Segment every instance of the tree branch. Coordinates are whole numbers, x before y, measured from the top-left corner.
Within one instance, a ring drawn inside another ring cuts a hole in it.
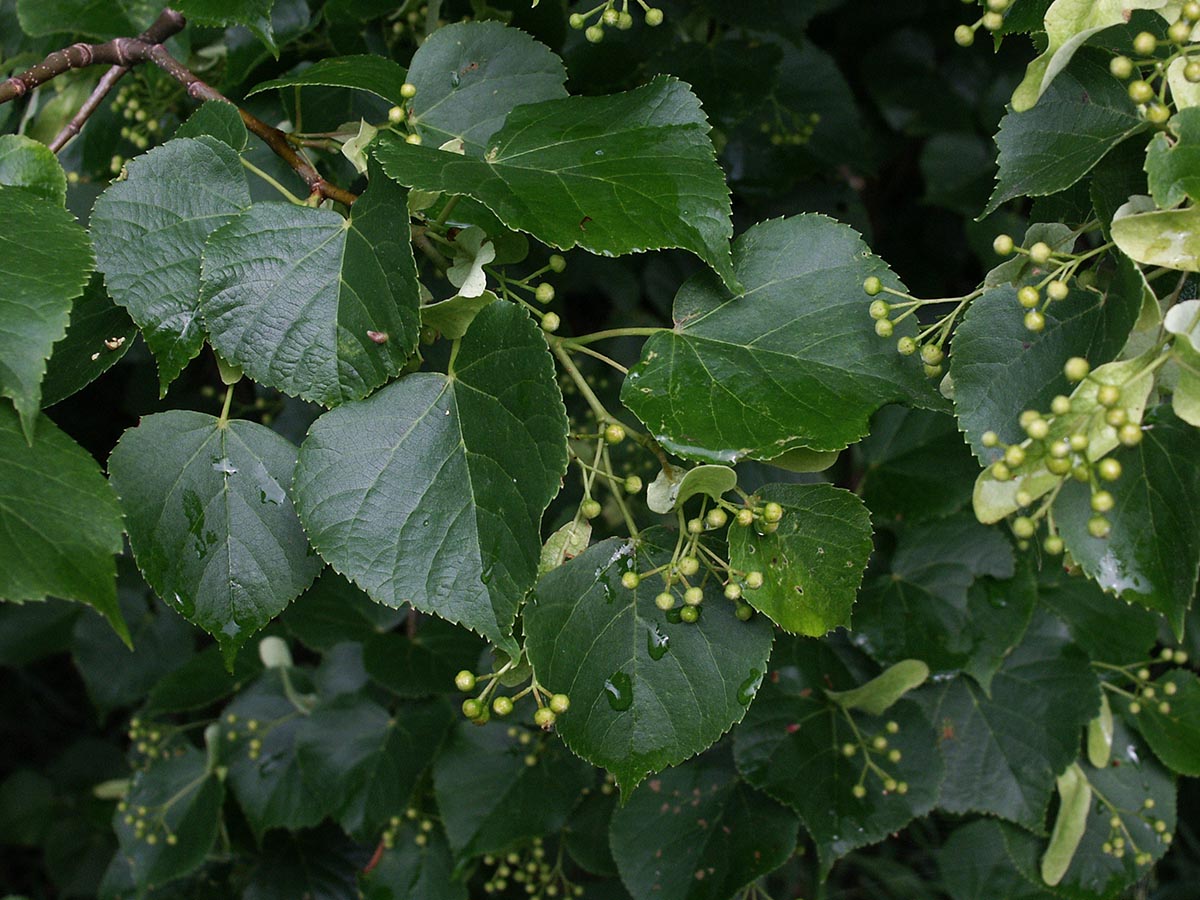
[[[106,64],[112,67],[64,132],[78,122],[78,126],[62,142],[74,134],[124,72],[116,73],[117,69],[127,70],[138,63],[151,62],[184,86],[188,95],[197,100],[231,102],[226,97],[203,81],[172,56],[160,42],[182,28],[186,20],[178,13],[168,8],[140,38],[117,38],[102,44],[78,43],[50,54],[41,62],[23,73],[0,82],[0,104],[16,99],[68,70]],[[260,138],[305,181],[311,193],[349,205],[357,199],[356,195],[326,181],[309,161],[298,153],[288,142],[286,134],[239,107],[239,113],[248,130]]]

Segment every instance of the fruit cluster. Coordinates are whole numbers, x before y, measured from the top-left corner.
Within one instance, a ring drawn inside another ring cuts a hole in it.
[[[873,775],[880,783],[882,792],[886,794],[897,793],[902,795],[908,792],[908,783],[897,779],[884,767],[884,763],[896,764],[902,760],[901,750],[890,747],[889,736],[898,734],[901,726],[895,721],[887,721],[882,732],[871,735],[863,735],[849,713],[842,710],[854,736],[854,740],[842,743],[841,752],[846,759],[861,758],[863,763],[858,780],[850,790],[856,799],[864,799],[868,794],[867,781]]]
[[[510,696],[497,693],[497,689],[502,683],[502,676],[518,668],[511,660],[494,672],[479,676],[468,670],[461,670],[454,678],[456,688],[465,693],[473,692],[481,681],[486,684],[478,696],[464,700],[461,708],[464,716],[477,725],[486,724],[493,713],[498,717],[505,717],[513,713],[516,702],[531,694],[537,704],[532,721],[540,728],[547,731],[553,728],[558,716],[566,713],[570,706],[570,698],[564,693],[549,694],[534,678],[524,688]]]
[[[1004,25],[1004,13],[1012,6],[1013,0],[986,0],[986,10],[978,20],[970,25],[964,24],[958,26],[954,32],[955,42],[961,46],[968,47],[974,43],[977,30],[981,27],[990,32],[998,32]]]
[[[598,43],[604,39],[606,27],[614,27],[621,31],[631,29],[635,21],[629,10],[629,0],[619,0],[620,9],[618,9],[618,0],[606,0],[595,7],[585,12],[572,14],[568,20],[571,28],[584,31],[586,39],[592,43]],[[652,27],[660,26],[664,20],[664,15],[661,9],[649,6],[644,0],[634,0],[642,8],[646,24]]]

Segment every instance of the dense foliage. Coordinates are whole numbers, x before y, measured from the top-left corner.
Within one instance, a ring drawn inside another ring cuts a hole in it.
[[[166,11],[147,0],[0,0],[0,593],[0,880],[14,897],[462,900],[469,897],[706,900],[831,897],[978,900],[1192,898],[1199,883],[1200,623],[1192,609],[1200,560],[1200,3],[1174,0],[940,0],[885,4],[867,0],[584,0],[182,0]]]

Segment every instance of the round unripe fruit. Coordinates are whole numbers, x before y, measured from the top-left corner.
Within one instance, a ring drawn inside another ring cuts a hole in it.
[[[1174,23],[1168,28],[1168,38],[1174,43],[1180,45],[1188,43],[1191,35],[1192,27],[1190,23],[1181,20]]]
[[[1042,266],[1049,262],[1052,254],[1052,250],[1050,246],[1044,242],[1040,241],[1035,243],[1030,247],[1029,252],[1030,259],[1035,265]]]
[[[1184,69],[1184,78],[1190,83],[1200,83],[1200,61],[1194,61],[1187,63]]]
[[[571,15],[568,20],[570,27],[576,30],[581,30],[584,26],[586,21],[584,16],[576,13]]]
[[[742,622],[748,621],[754,616],[754,609],[748,604],[740,601],[735,608],[735,616]]]
[[[636,495],[642,491],[643,487],[643,481],[640,476],[632,475],[625,478],[623,486],[627,493]]]
[[[1113,76],[1123,80],[1128,79],[1133,74],[1133,63],[1127,56],[1119,55],[1110,60],[1109,66],[1110,71]]]
[[[1043,440],[1048,436],[1049,426],[1045,419],[1037,418],[1029,423],[1025,429],[1029,437],[1035,440]]]
[[[877,299],[870,304],[869,311],[871,318],[876,320],[887,319],[890,314],[890,304],[886,301]]]
[[[1047,294],[1052,301],[1059,301],[1065,299],[1069,294],[1069,288],[1065,281],[1055,280],[1050,282],[1047,288]]]
[[[909,356],[916,352],[917,348],[917,344],[913,338],[906,336],[899,339],[897,343],[897,351],[904,356]]]
[[[581,503],[580,508],[580,512],[585,519],[592,519],[599,515],[602,509],[601,504],[593,498],[589,498]]]
[[[467,670],[462,670],[454,677],[455,685],[458,690],[464,692],[468,692],[474,690],[477,682],[476,676],[471,672]]]
[[[1157,38],[1149,32],[1143,31],[1136,35],[1132,44],[1134,52],[1142,56],[1148,56],[1152,54],[1156,51],[1158,44]]]
[[[626,438],[626,432],[622,425],[618,423],[611,423],[604,429],[604,438],[607,443],[613,445],[621,443]]]
[[[1011,479],[1011,471],[1007,465],[1003,462],[995,462],[992,467],[992,475],[995,480],[1005,482]]]
[[[556,254],[552,254],[549,258],[548,265],[551,270],[556,273],[560,273],[564,271],[567,264],[565,259],[562,255]]]
[[[1107,411],[1105,417],[1106,423],[1114,427],[1119,427],[1128,421],[1128,414],[1126,410],[1120,407],[1116,407]]]
[[[781,521],[783,514],[783,509],[781,505],[775,502],[769,502],[763,506],[763,517],[766,522],[773,523]]]
[[[725,526],[728,520],[728,516],[724,509],[717,507],[710,510],[706,516],[706,523],[707,527],[714,530]]]
[[[1071,410],[1071,402],[1068,396],[1062,395],[1056,395],[1051,402],[1051,410],[1055,415],[1060,416],[1068,414]]]
[[[1121,394],[1120,388],[1115,385],[1109,384],[1102,384],[1098,389],[1096,397],[1098,403],[1107,408],[1114,408],[1120,401]]]
[[[550,312],[545,315],[542,319],[541,326],[546,333],[552,333],[558,330],[561,324],[561,319],[557,314]]]
[[[883,287],[881,280],[875,276],[871,276],[866,278],[863,284],[864,291],[870,296],[876,296],[882,291]]]
[[[1068,459],[1056,458],[1051,458],[1046,461],[1046,468],[1053,474],[1061,476],[1068,474],[1072,467],[1071,463]]]
[[[1109,491],[1098,491],[1092,495],[1090,503],[1092,509],[1100,514],[1111,510],[1115,504],[1114,496]]]
[[[549,730],[553,725],[557,717],[555,712],[549,707],[539,707],[534,714],[534,720],[535,724],[545,730]]]
[[[648,26],[655,27],[661,25],[664,19],[664,15],[661,9],[655,8],[649,8],[645,14],[645,21]]]
[[[705,530],[703,520],[697,517],[688,520],[686,527],[689,534],[701,534]]]
[[[1120,427],[1118,431],[1118,439],[1122,445],[1129,447],[1135,446],[1141,442],[1143,436],[1141,427],[1138,424],[1130,422]]]
[[[998,255],[1005,256],[1010,255],[1014,249],[1014,242],[1012,237],[1007,234],[1000,234],[993,240],[993,249]]]
[[[1032,519],[1022,516],[1014,520],[1012,527],[1013,532],[1017,537],[1025,539],[1031,538],[1036,533],[1036,526]]]
[[[1169,121],[1170,117],[1170,109],[1162,103],[1154,102],[1147,106],[1145,113],[1146,119],[1153,124],[1158,125],[1162,125]]]
[[[1118,460],[1111,458],[1105,458],[1098,463],[1097,470],[1100,478],[1110,482],[1119,479],[1122,473],[1122,466]]]
[[[985,431],[981,437],[981,442],[984,447],[992,448],[997,446],[999,442],[999,438],[996,432],[988,430],[990,431]]]
[[[556,714],[560,715],[564,713],[569,709],[570,704],[569,695],[558,693],[551,696],[548,704],[550,709]]]
[[[416,133],[410,133],[405,138],[406,143],[413,145],[421,145],[423,141],[421,135]]]
[[[923,373],[928,378],[935,378],[941,375],[943,371],[943,367],[940,365],[927,365],[923,365]]]
[[[853,757],[857,752],[858,747],[855,743],[847,742],[842,745],[841,750],[843,756],[847,758]]]
[[[1031,310],[1025,316],[1023,321],[1025,329],[1036,333],[1044,330],[1046,322],[1044,315],[1040,312],[1036,310]]]
[[[1017,297],[1019,304],[1026,309],[1031,309],[1037,306],[1040,301],[1040,294],[1036,287],[1026,285],[1018,290]]]
[[[472,698],[463,701],[461,708],[463,715],[470,719],[476,719],[480,717],[485,709],[483,703],[477,699]]]
[[[622,586],[631,590],[637,588],[640,583],[640,577],[638,573],[630,571],[623,573],[621,579]]]
[[[634,18],[629,12],[620,12],[617,23],[616,22],[618,30],[629,30],[634,25]]]
[[[416,96],[417,90],[416,84],[405,82],[400,89],[400,94],[403,99],[410,99]]]
[[[888,338],[892,336],[894,330],[892,322],[886,319],[880,319],[875,322],[874,329],[876,335],[882,338]]]
[[[724,596],[730,600],[737,600],[741,598],[742,594],[742,589],[738,584],[731,582],[724,587]]]
[[[689,577],[694,575],[699,571],[700,565],[699,561],[696,557],[688,556],[680,559],[677,565],[677,569],[682,576]]]
[[[966,25],[958,25],[954,31],[954,40],[959,46],[966,47],[970,47],[974,43],[975,35],[974,30]]]
[[[753,524],[754,518],[754,514],[752,510],[747,508],[741,508],[738,512],[735,518],[737,524],[744,527]]]
[[[614,8],[610,7],[603,12],[602,17],[603,23],[608,26],[614,26],[618,23],[619,17],[619,12]]]
[[[699,618],[699,608],[692,606],[686,606],[680,610],[680,620],[689,624],[693,624],[697,622]]]
[[[1043,543],[1043,548],[1048,555],[1055,556],[1060,556],[1064,551],[1064,543],[1062,539],[1056,535],[1052,535],[1047,537]]]
[[[591,25],[585,31],[585,38],[592,43],[598,43],[602,41],[604,37],[604,31],[602,26],[598,25]]]
[[[391,124],[398,124],[404,121],[405,116],[405,112],[403,108],[399,106],[394,106],[389,109],[387,114],[388,120]]]
[[[1064,369],[1064,373],[1067,379],[1072,382],[1078,382],[1086,378],[1090,370],[1087,360],[1081,357],[1072,357],[1065,362]]]
[[[982,24],[984,28],[990,31],[998,31],[1003,25],[1003,16],[995,12],[987,12],[982,17]]]
[[[1023,448],[1018,445],[1010,445],[1005,451],[1004,456],[1004,460],[1007,465],[1011,467],[1018,467],[1023,464],[1026,458],[1026,454]]]
[[[1184,4],[1180,14],[1182,18],[1190,22],[1195,22],[1200,21],[1200,3],[1195,0],[1190,0]]]
[[[1150,101],[1155,96],[1153,88],[1148,82],[1139,79],[1130,83],[1128,89],[1129,96],[1135,103],[1144,104]]]
[[[665,612],[674,607],[674,597],[670,592],[664,591],[655,596],[655,604],[657,608]]]
[[[501,717],[509,715],[513,711],[514,705],[511,699],[505,696],[498,696],[493,701],[492,706],[492,710],[496,715]]]
[[[686,589],[683,596],[684,603],[688,606],[697,606],[701,604],[704,598],[702,589],[697,586],[693,586]]]
[[[535,290],[535,298],[539,303],[546,304],[550,303],[555,298],[555,290],[552,285],[543,282],[538,285]]]
[[[938,365],[944,360],[945,356],[940,347],[930,344],[922,346],[920,355],[923,362],[929,366],[934,366]]]
[[[1090,535],[1098,539],[1106,538],[1111,533],[1111,525],[1105,517],[1097,515],[1090,518],[1087,524],[1087,529]]]
[[[762,572],[756,570],[747,573],[745,580],[746,586],[752,589],[758,589],[762,587],[764,583],[764,577]]]

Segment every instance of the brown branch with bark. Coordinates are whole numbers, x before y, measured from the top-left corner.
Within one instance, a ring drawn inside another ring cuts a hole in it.
[[[181,84],[192,99],[233,103],[193,73],[167,51],[162,42],[180,31],[186,23],[182,14],[167,8],[146,32],[136,38],[117,38],[101,44],[78,43],[50,54],[41,62],[22,73],[0,82],[0,104],[23,97],[37,87],[70,70],[105,64],[111,67],[88,99],[50,146],[56,151],[78,132],[114,85],[135,65],[147,62],[154,64]],[[248,130],[258,137],[305,181],[311,194],[349,205],[357,199],[356,195],[326,181],[311,163],[290,144],[285,133],[238,107],[239,113]]]

